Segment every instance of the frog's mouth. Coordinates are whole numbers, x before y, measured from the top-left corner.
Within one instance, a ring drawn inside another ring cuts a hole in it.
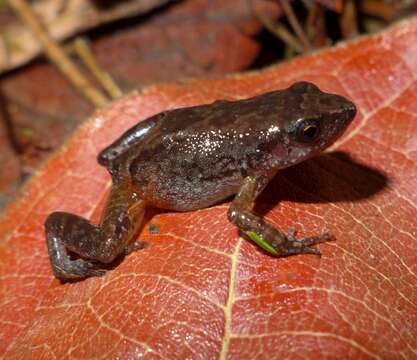
[[[334,123],[324,127],[321,131],[322,131],[321,137],[312,143],[304,143],[292,142],[286,149],[287,155],[280,163],[279,167],[284,168],[299,163],[320,153],[333,144],[345,131],[354,117],[346,117],[340,118]]]
[[[288,153],[287,158],[285,162],[282,167],[288,167],[295,164],[299,163],[311,157],[315,154],[321,151],[318,147],[314,146],[315,147],[293,147],[288,149]]]

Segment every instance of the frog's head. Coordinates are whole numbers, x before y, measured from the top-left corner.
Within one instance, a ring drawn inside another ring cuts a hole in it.
[[[323,150],[335,142],[335,140],[340,137],[356,115],[356,107],[352,102],[341,96],[323,92],[314,84],[307,82],[297,82],[284,92],[285,96],[283,103],[284,121],[283,142],[288,154],[287,160],[289,165],[299,162]]]

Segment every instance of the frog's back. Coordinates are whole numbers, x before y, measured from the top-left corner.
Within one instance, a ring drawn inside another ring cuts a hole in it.
[[[158,124],[132,153],[129,162],[131,176],[137,184],[142,198],[158,207],[184,211],[207,207],[224,199],[237,192],[243,178],[256,168],[256,164],[261,163],[266,155],[270,153],[269,149],[259,149],[260,141],[259,136],[269,122],[277,124],[276,104],[264,95],[262,99],[254,98],[237,102],[219,101],[213,104],[190,108],[179,109],[167,112]],[[277,147],[275,141],[266,141],[268,147]]]

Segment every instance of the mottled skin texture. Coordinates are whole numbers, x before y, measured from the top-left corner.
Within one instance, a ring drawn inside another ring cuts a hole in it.
[[[150,206],[179,211],[188,211],[211,206],[237,193],[228,212],[229,220],[245,234],[255,233],[263,242],[262,247],[277,256],[305,253],[320,254],[319,250],[310,246],[331,239],[330,235],[326,234],[309,238],[295,239],[294,229],[285,235],[251,212],[256,198],[279,169],[293,165],[318,153],[333,143],[344,131],[356,114],[356,109],[353,103],[340,96],[321,92],[313,83],[299,82],[284,90],[276,91],[241,101],[217,101],[212,104],[179,109],[160,113],[136,125],[98,155],[99,164],[107,167],[112,176],[113,186],[99,225],[93,225],[85,219],[69,213],[57,212],[50,214],[45,224],[48,249],[54,275],[62,279],[102,275],[105,271],[99,266],[114,261],[117,256],[142,247],[134,242],[135,236],[143,217],[146,206]],[[80,257],[75,260],[70,258],[69,251]]]

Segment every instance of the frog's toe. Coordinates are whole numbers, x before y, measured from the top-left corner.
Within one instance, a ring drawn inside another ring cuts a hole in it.
[[[289,229],[286,239],[285,245],[281,251],[281,255],[285,256],[299,254],[311,254],[321,256],[321,253],[319,249],[312,246],[325,242],[332,241],[336,240],[334,236],[327,232],[317,236],[307,237],[297,239],[295,236],[297,232],[293,229]]]
[[[103,269],[100,269],[98,264],[97,262],[82,260],[83,259],[78,259],[73,262],[77,262],[77,267],[78,273],[82,273],[83,277],[87,277],[98,276],[98,277],[102,276],[107,272]]]
[[[318,236],[308,237],[297,239],[293,238],[293,241],[296,241],[300,243],[304,246],[307,247],[321,243],[335,240],[335,237],[331,234],[327,232],[324,233]]]
[[[77,279],[96,276],[102,276],[105,274],[105,270],[99,268],[94,262],[88,261],[82,259],[72,260],[67,259],[58,264],[53,264],[53,272],[56,277],[64,280],[71,279]]]
[[[139,250],[144,249],[147,245],[147,243],[143,242],[135,242],[127,246],[126,247],[124,251],[126,256],[133,252]]]

